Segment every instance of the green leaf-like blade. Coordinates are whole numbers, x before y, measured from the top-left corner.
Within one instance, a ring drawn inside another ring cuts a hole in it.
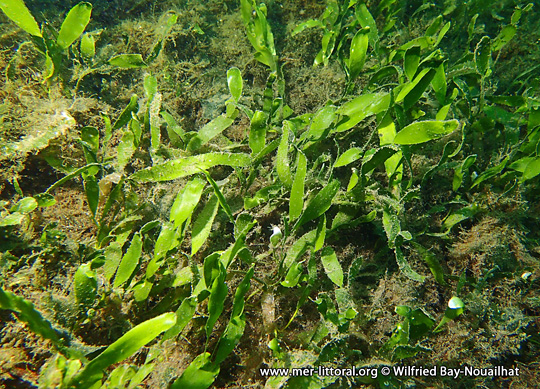
[[[196,136],[191,139],[186,150],[190,151],[194,151],[198,149],[207,143],[213,138],[221,133],[231,125],[235,120],[223,115],[222,115],[207,123],[204,127],[200,129]]]
[[[317,141],[325,138],[336,117],[336,106],[325,106],[317,112],[314,116],[311,124],[309,130],[302,134],[302,139],[306,139],[312,141]]]
[[[369,37],[369,41],[370,45],[375,47],[379,39],[377,25],[375,20],[365,4],[356,4],[356,17],[360,23],[363,28],[369,27],[368,35]],[[351,7],[354,3],[350,2]]]
[[[292,184],[293,180],[292,175],[290,169],[290,164],[288,155],[289,149],[289,143],[290,123],[286,121],[283,126],[283,131],[277,153],[275,162],[276,166],[276,170],[279,178],[284,185],[290,188]]]
[[[429,85],[434,76],[435,76],[436,70],[432,68],[426,68],[421,71],[412,81],[399,87],[399,92],[394,102],[398,103],[404,100],[404,105],[405,109],[411,108],[419,99]]]
[[[164,258],[168,251],[172,249],[178,245],[178,242],[176,238],[176,229],[172,223],[164,223],[155,244],[154,249],[154,255],[151,261],[148,263],[146,271],[146,277],[148,278],[152,277],[159,268],[163,262],[160,260]]]
[[[416,102],[420,99],[430,84],[436,73],[436,70],[432,68],[428,68],[423,70],[417,77],[403,88],[396,99],[396,103],[403,99],[403,107],[407,110],[413,107]],[[427,70],[427,72],[423,72]]]
[[[404,58],[404,68],[405,74],[409,80],[412,80],[417,71],[420,60],[420,46],[411,46],[406,52]]]
[[[210,290],[210,294],[208,304],[208,319],[205,326],[207,338],[208,340],[211,333],[224,308],[224,303],[228,293],[227,285],[225,282],[226,274],[226,270],[221,261],[217,261],[217,265],[219,266],[219,275],[214,279]]]
[[[93,384],[101,379],[104,369],[129,357],[141,348],[154,339],[160,334],[173,326],[176,321],[176,314],[172,313],[166,313],[142,323],[133,328],[108,347],[75,376],[72,383],[82,388],[90,388]]]
[[[122,127],[128,123],[132,119],[132,115],[137,113],[139,109],[138,100],[138,96],[135,94],[133,94],[130,99],[130,101],[119,116],[112,127],[112,131],[116,130]]]
[[[170,217],[170,221],[173,222],[176,228],[191,217],[192,213],[199,201],[206,184],[205,180],[198,176],[195,176],[192,180],[188,182],[182,190],[178,194],[171,208]]]
[[[316,230],[313,230],[305,234],[294,243],[288,250],[284,259],[283,264],[284,269],[288,269],[296,261],[298,261],[301,256],[307,251],[309,247],[314,245],[314,241],[316,238]]]
[[[136,233],[133,238],[131,244],[126,253],[123,257],[118,268],[114,282],[114,287],[117,288],[127,281],[131,276],[133,272],[136,268],[139,262],[140,257],[142,252],[142,239],[140,234]]]
[[[390,94],[365,94],[367,95],[362,95],[346,103],[337,110],[337,113],[348,118],[345,120],[340,122],[336,129],[337,132],[343,132],[353,127],[366,117],[373,115],[375,115],[388,109],[390,102]]]
[[[425,280],[425,276],[422,276],[412,269],[410,265],[402,252],[400,247],[396,247],[394,248],[396,260],[399,267],[403,274],[412,280],[422,282]]]
[[[523,172],[523,175],[521,179],[522,182],[526,181],[535,177],[540,174],[540,158],[538,157],[530,161],[526,166]]]
[[[119,172],[123,172],[125,167],[129,162],[134,152],[136,151],[135,140],[133,133],[128,128],[123,134],[120,142],[117,148],[117,164]]]
[[[176,23],[178,19],[178,15],[172,12],[174,11],[169,11],[168,13],[169,15],[159,27],[158,29],[160,38],[154,45],[150,53],[146,58],[146,62],[149,63],[153,62],[159,55],[162,50],[164,45],[164,41],[169,34],[172,28]]]
[[[326,216],[327,215],[323,214],[319,221],[316,231],[316,236],[313,243],[313,252],[316,252],[323,248],[326,236]]]
[[[440,138],[453,132],[459,127],[459,122],[456,120],[442,121],[438,121],[425,121],[415,122],[402,129],[399,133],[397,133],[394,139],[394,143],[404,145],[418,144]]]
[[[282,286],[289,288],[295,287],[300,281],[301,276],[302,278],[303,272],[303,267],[301,263],[293,263],[291,267],[289,269],[285,278],[281,283]]]
[[[249,155],[241,153],[234,153],[230,154],[220,153],[207,153],[178,159],[165,162],[137,172],[129,177],[139,182],[156,182],[172,180],[191,175],[218,165],[225,165],[235,167],[244,167],[249,166],[251,159]]]
[[[57,38],[57,44],[64,50],[68,48],[84,31],[90,20],[92,8],[91,4],[87,2],[81,2],[73,7],[69,12],[61,26],[61,28]]]
[[[341,155],[339,157],[334,164],[334,168],[345,166],[346,166],[352,163],[361,158],[361,157],[363,153],[362,149],[357,147],[352,147],[354,148],[351,148],[346,151]]]
[[[41,314],[35,309],[32,303],[8,291],[4,291],[0,286],[0,308],[15,311],[19,319],[27,324],[31,331],[43,337],[52,341],[58,345],[62,336],[59,333],[53,329],[50,322],[43,318]]]
[[[182,303],[176,312],[177,319],[176,324],[169,329],[163,336],[163,340],[169,339],[175,337],[181,333],[182,331],[192,318],[195,312],[197,304],[197,300],[196,296],[191,296],[191,297],[184,299]]]
[[[87,33],[82,36],[81,40],[80,49],[82,55],[88,59],[90,59],[94,57],[96,53],[95,48],[95,40],[93,36]]]
[[[505,45],[509,43],[515,35],[517,31],[517,30],[516,26],[512,25],[506,25],[501,31],[498,35],[493,41],[492,50],[494,52],[496,52],[502,49]]]
[[[431,83],[437,99],[441,104],[444,104],[446,100],[447,86],[445,71],[445,66],[443,62],[436,70],[436,72],[431,82]]]
[[[454,211],[449,214],[444,220],[442,224],[442,228],[446,231],[439,234],[429,234],[435,236],[443,236],[447,235],[454,226],[460,223],[465,220],[472,218],[478,213],[482,210],[477,204],[473,204]]]
[[[16,212],[1,218],[0,219],[0,227],[14,226],[22,223],[26,215]]]
[[[491,41],[488,36],[484,36],[477,45],[474,54],[475,63],[477,71],[480,75],[485,76],[489,68],[489,62],[491,58],[491,49],[492,51]]]
[[[97,181],[95,176],[88,176],[84,181],[84,187],[89,208],[91,212],[92,217],[95,218],[97,210],[99,203],[100,189]]]
[[[343,279],[344,277],[342,268],[337,258],[337,255],[331,247],[325,247],[321,253],[321,260],[325,271],[330,280],[339,287],[343,287]]]
[[[317,193],[314,198],[310,201],[302,215],[295,225],[293,230],[297,230],[301,226],[306,223],[320,216],[326,212],[330,208],[333,199],[339,190],[340,184],[339,180],[335,179],[332,181]]]
[[[147,67],[147,65],[140,54],[121,54],[113,57],[108,61],[110,65],[116,67],[125,69],[136,68],[143,68]]]
[[[436,256],[419,244],[414,242],[412,243],[427,264],[431,271],[435,279],[439,284],[443,285],[447,285],[447,284],[444,278],[444,273],[443,269],[438,260]]]
[[[205,171],[206,178],[213,188],[216,196],[217,197],[222,208],[225,212],[229,218],[229,219],[233,224],[235,223],[233,215],[230,207],[225,197],[219,188],[217,184],[212,178],[209,173]]]
[[[264,112],[260,111],[255,111],[251,120],[249,138],[249,145],[252,151],[252,156],[256,156],[258,154],[264,149],[266,138],[266,130],[267,126],[266,121],[267,117]]]
[[[216,354],[215,363],[219,364],[224,361],[227,356],[231,353],[240,340],[244,332],[246,322],[245,315],[232,317],[219,341],[218,350]]]
[[[307,29],[316,27],[321,28],[323,27],[323,23],[321,21],[313,19],[311,19],[301,23],[296,27],[294,29],[290,35],[294,36]]]
[[[385,162],[399,151],[395,149],[390,147],[382,147],[377,150],[372,154],[364,156],[362,163],[361,171],[364,176],[376,168],[380,164]]]
[[[202,246],[208,237],[210,233],[213,221],[218,210],[219,203],[217,198],[214,194],[210,199],[203,209],[194,223],[193,227],[192,236],[192,246],[191,255],[194,255]]]
[[[297,167],[292,186],[291,191],[289,203],[289,221],[291,222],[297,219],[300,215],[303,209],[304,203],[303,199],[304,195],[304,183],[306,175],[307,167],[307,160],[304,154],[300,150],[297,155]]]
[[[170,389],[205,389],[211,386],[219,372],[219,366],[212,363],[210,357],[212,356],[207,352],[197,356],[184,371],[181,376],[171,385]]]
[[[463,181],[464,173],[476,162],[477,156],[476,154],[472,154],[474,155],[470,155],[462,162],[461,166],[459,166],[455,169],[454,173],[453,182],[453,191],[457,191],[461,185]]]
[[[78,304],[84,308],[91,306],[94,302],[97,296],[98,283],[95,272],[91,268],[89,263],[85,263],[80,266],[75,273],[73,279],[73,283],[75,298]]]
[[[481,173],[474,181],[472,187],[471,185],[471,189],[474,188],[479,185],[483,182],[494,177],[503,171],[506,166],[508,162],[510,157],[506,156],[503,161],[502,161],[498,164],[497,165],[490,168]]]
[[[25,197],[17,202],[10,210],[11,213],[17,212],[25,214],[29,213],[36,209],[38,206],[38,202],[35,198],[31,197]]]
[[[267,202],[268,202],[271,197],[276,194],[280,190],[281,186],[279,183],[275,185],[267,186],[257,191],[252,198],[246,197],[244,199],[244,208],[247,210],[251,209]]]
[[[369,27],[364,29],[359,30],[355,35],[352,40],[350,50],[350,57],[348,63],[349,71],[350,75],[350,79],[353,80],[359,75],[364,65],[366,58],[367,51],[369,39],[368,38],[370,29]]]
[[[33,36],[42,37],[42,35],[39,26],[22,0],[0,0],[0,8],[6,15],[10,19],[18,25],[22,29]]]
[[[227,71],[227,81],[230,92],[235,102],[238,102],[242,93],[243,87],[243,82],[241,73],[239,69],[234,67]]]

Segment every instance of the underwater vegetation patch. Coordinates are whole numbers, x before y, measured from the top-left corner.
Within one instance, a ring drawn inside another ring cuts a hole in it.
[[[516,1],[312,1],[202,1],[50,2],[46,12],[37,12],[42,2],[0,0],[0,177],[0,386],[23,388],[199,388],[243,387],[272,388],[426,387],[534,387],[538,381],[540,254],[539,215],[540,137],[539,4]]]

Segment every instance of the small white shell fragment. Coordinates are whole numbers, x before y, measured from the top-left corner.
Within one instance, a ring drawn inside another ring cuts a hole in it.
[[[464,308],[465,304],[463,302],[460,298],[454,296],[454,297],[451,298],[448,303],[448,307],[451,309],[459,309]]]
[[[270,238],[270,241],[273,248],[277,247],[282,237],[282,233],[279,227],[273,225],[272,228],[272,232],[273,232]]]

